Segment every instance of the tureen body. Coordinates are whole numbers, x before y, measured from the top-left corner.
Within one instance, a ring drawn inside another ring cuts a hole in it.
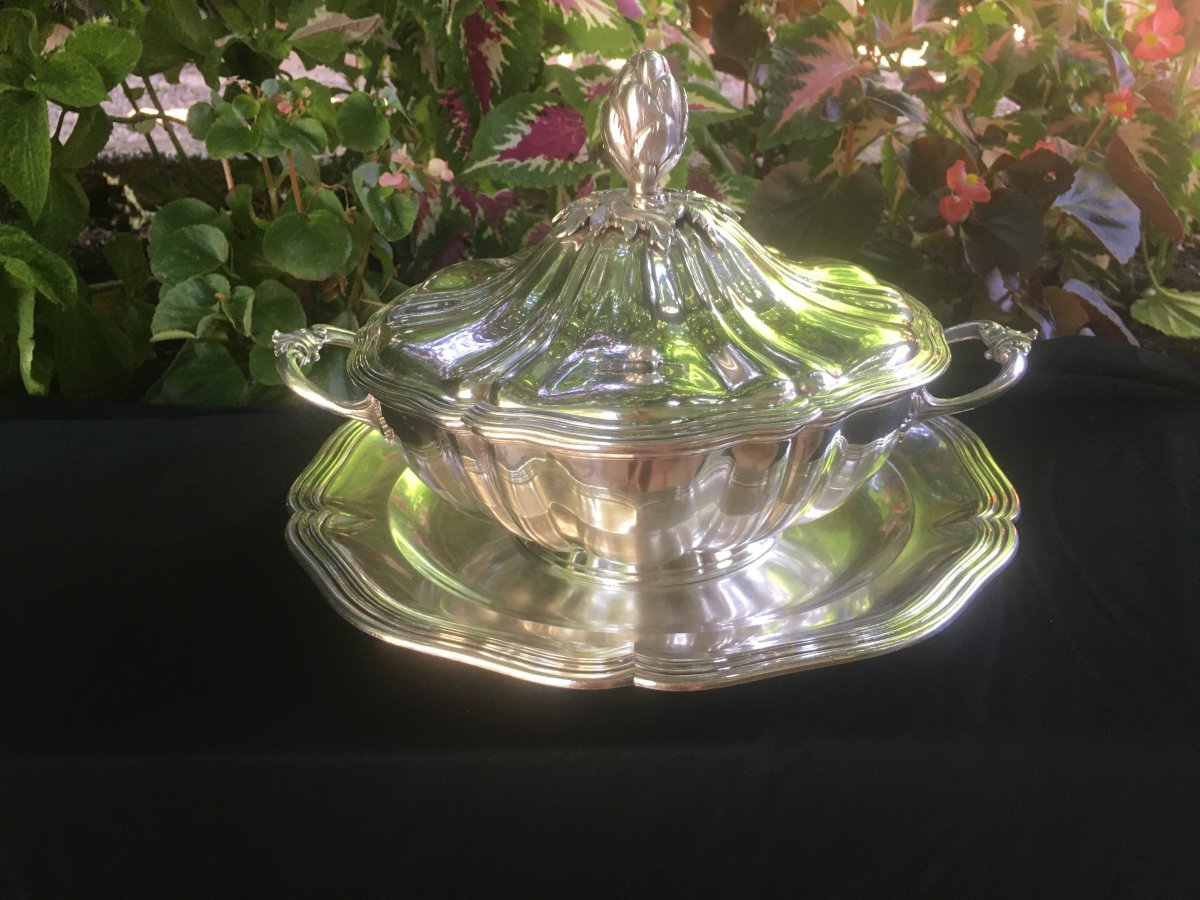
[[[726,207],[699,194],[660,190],[666,171],[682,152],[687,104],[661,56],[644,52],[631,59],[614,84],[603,119],[610,152],[632,187],[593,193],[564,208],[541,243],[511,259],[467,261],[440,271],[376,313],[356,335],[334,329],[311,329],[276,340],[284,381],[314,402],[372,424],[401,446],[411,468],[437,493],[462,510],[496,520],[534,549],[564,564],[618,578],[701,577],[751,560],[791,521],[818,518],[838,506],[879,469],[914,420],[972,407],[1003,391],[1022,375],[1030,337],[991,323],[968,323],[945,332],[923,305],[852,264],[829,260],[793,263],[755,242]],[[924,387],[949,364],[948,341],[981,338],[1002,368],[994,382],[961,398],[937,400]],[[368,396],[357,403],[325,397],[299,369],[327,341],[351,346],[348,375]]]

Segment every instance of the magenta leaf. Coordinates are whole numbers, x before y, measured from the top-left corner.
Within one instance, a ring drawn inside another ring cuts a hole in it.
[[[586,142],[586,132],[582,115],[578,110],[563,103],[562,98],[545,92],[516,95],[496,107],[482,120],[475,140],[472,161],[466,174],[484,175],[498,182],[516,186],[542,187],[579,181],[592,167],[580,158]]]

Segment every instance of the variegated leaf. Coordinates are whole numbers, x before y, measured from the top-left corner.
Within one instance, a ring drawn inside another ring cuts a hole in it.
[[[439,13],[422,5],[417,18],[434,41],[437,53],[446,66],[447,83],[471,87],[460,95],[473,121],[509,96],[529,89],[542,62],[540,49],[544,3],[540,0],[474,0],[466,3],[443,4]]]
[[[727,121],[745,115],[745,111],[736,107],[718,91],[705,85],[696,83],[687,83],[685,87],[690,122],[694,126],[703,126],[714,122]]]
[[[1176,199],[1186,183],[1190,170],[1187,144],[1174,125],[1159,115],[1140,111],[1138,118],[1123,124],[1118,129],[1117,134],[1138,164],[1155,181],[1158,188],[1168,199]]]
[[[576,181],[592,170],[592,166],[580,159],[586,140],[584,121],[579,111],[563,103],[562,98],[545,92],[514,96],[494,109],[482,120],[476,136],[472,163],[465,174],[483,175],[499,183],[517,186],[543,187]]]
[[[629,0],[548,0],[548,4],[558,17],[567,33],[578,48],[615,57],[627,55],[636,49],[637,40],[625,17],[631,13],[643,14],[638,4]]]
[[[813,16],[798,23],[781,27],[772,48],[766,100],[766,117],[760,144],[766,149],[801,137],[809,117],[819,112],[824,100],[840,95],[844,89],[857,87],[859,77],[874,70],[857,55],[847,38],[831,23],[819,16]]]

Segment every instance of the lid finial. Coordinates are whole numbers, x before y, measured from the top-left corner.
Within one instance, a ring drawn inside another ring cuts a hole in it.
[[[615,164],[629,182],[632,202],[639,206],[655,195],[670,170],[682,156],[686,139],[688,109],[685,93],[673,76],[665,57],[653,51],[641,51],[631,56],[614,80],[602,111],[606,147]]]

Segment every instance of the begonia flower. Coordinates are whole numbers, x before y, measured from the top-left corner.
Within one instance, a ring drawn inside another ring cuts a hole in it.
[[[1136,26],[1135,31],[1139,39],[1132,52],[1134,57],[1148,61],[1164,60],[1180,53],[1184,45],[1184,39],[1180,32],[1183,27],[1183,18],[1175,8],[1171,0],[1157,0],[1154,12],[1140,20]]]
[[[1132,92],[1126,88],[1118,92],[1105,94],[1106,107],[1109,115],[1130,121],[1134,115],[1134,98]]]
[[[948,168],[946,174],[946,184],[954,194],[972,202],[987,202],[990,198],[990,191],[987,186],[977,174],[967,172],[964,160],[959,160]]]
[[[956,194],[952,193],[942,198],[938,205],[939,213],[946,222],[954,224],[965,220],[971,211],[973,205],[971,201]]]
[[[454,178],[454,174],[446,162],[439,157],[433,157],[427,164],[425,170],[430,179],[435,181],[440,180],[446,182],[451,182]]]
[[[402,191],[407,190],[410,186],[410,177],[403,173],[384,173],[379,176],[378,183],[381,187],[390,187]]]

